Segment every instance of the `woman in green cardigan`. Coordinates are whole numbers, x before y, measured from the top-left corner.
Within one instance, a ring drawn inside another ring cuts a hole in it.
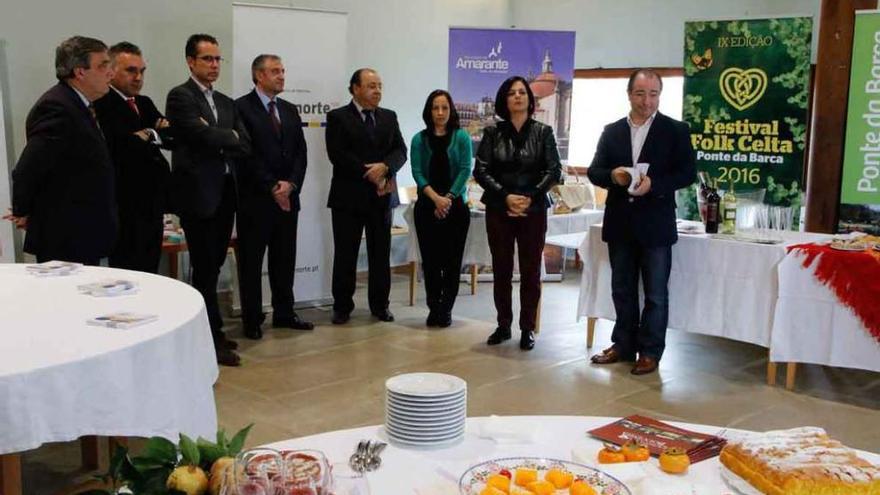
[[[418,197],[415,207],[414,216],[422,262],[429,315],[426,322],[428,326],[447,327],[451,325],[451,313],[458,291],[463,252],[470,220],[466,194],[466,183],[470,175],[473,155],[470,136],[460,128],[458,115],[450,94],[443,90],[434,90],[427,99],[422,113],[426,128],[413,136],[411,144],[411,170],[418,187]]]

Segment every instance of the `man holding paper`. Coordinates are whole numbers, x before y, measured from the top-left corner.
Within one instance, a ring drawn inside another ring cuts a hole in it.
[[[638,69],[630,75],[627,90],[631,111],[627,117],[606,126],[597,146],[597,150],[588,172],[591,182],[608,190],[602,236],[608,245],[612,274],[612,296],[617,316],[612,336],[613,345],[590,359],[595,364],[608,364],[623,361],[637,361],[630,373],[637,375],[650,373],[656,370],[664,350],[668,311],[668,282],[671,265],[671,247],[677,240],[674,194],[676,190],[691,185],[696,177],[694,151],[690,142],[688,125],[657,112],[663,82],[659,74],[649,69]],[[638,289],[640,275],[645,290],[644,307],[640,314]]]

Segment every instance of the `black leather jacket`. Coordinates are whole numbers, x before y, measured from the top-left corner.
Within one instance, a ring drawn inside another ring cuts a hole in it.
[[[547,208],[551,203],[547,193],[553,186],[561,182],[561,164],[552,128],[530,118],[518,133],[509,121],[501,121],[496,125],[485,128],[475,161],[474,177],[485,190],[481,200],[488,208],[507,209],[506,196],[511,193],[532,197],[532,203],[527,211],[537,211]]]

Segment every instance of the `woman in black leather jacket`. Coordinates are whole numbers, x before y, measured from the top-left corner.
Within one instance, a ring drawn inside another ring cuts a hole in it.
[[[496,345],[511,338],[512,312],[511,302],[514,244],[518,245],[520,278],[520,313],[519,324],[521,332],[520,348],[527,351],[534,347],[534,333],[541,290],[540,270],[547,223],[547,208],[551,205],[547,193],[551,187],[561,181],[561,165],[552,128],[533,119],[536,103],[535,98],[525,79],[515,75],[502,83],[495,98],[495,113],[502,120],[495,125],[485,128],[476,157],[474,177],[485,190],[481,200],[486,206],[486,220],[488,239],[493,262],[494,294],[498,325],[487,341],[487,345]]]

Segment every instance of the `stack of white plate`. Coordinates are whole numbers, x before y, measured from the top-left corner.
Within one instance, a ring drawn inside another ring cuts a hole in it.
[[[391,441],[395,443],[410,446],[438,447],[451,445],[462,440],[464,434],[467,411],[467,389],[466,382],[460,378],[450,375],[437,373],[412,373],[395,376],[386,380],[386,416],[385,429]]]

